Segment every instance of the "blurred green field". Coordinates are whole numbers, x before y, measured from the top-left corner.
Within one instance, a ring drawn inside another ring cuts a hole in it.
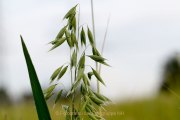
[[[102,113],[107,120],[157,120],[180,120],[180,100],[177,96],[169,95],[160,95],[159,97],[148,99],[140,100],[132,102],[126,102],[117,104],[113,104],[106,107],[106,111],[102,111]],[[1,106],[0,109],[0,120],[38,120],[36,115],[35,106],[31,103],[26,103],[18,105],[10,106]],[[53,120],[59,120],[63,118],[64,116],[60,113],[64,113],[61,110],[61,108],[58,104],[54,109],[52,109],[52,105],[49,105],[49,106]]]

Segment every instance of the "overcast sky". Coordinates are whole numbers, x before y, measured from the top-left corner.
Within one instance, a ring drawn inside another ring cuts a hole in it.
[[[102,75],[107,84],[106,88],[102,88],[102,92],[113,99],[132,98],[135,96],[152,95],[157,91],[161,78],[161,74],[164,62],[168,59],[168,57],[175,52],[180,51],[180,0],[99,0],[94,1],[96,33],[97,37],[97,45],[100,50],[104,35],[108,17],[110,14],[110,25],[108,31],[107,41],[105,47],[104,55],[108,60],[112,67],[110,68],[103,66]],[[80,2],[81,12],[81,24],[89,24],[91,29],[91,17],[90,0],[28,0],[1,0],[0,15],[1,19],[0,24],[1,34],[0,43],[3,47],[3,54],[1,51],[0,57],[3,61],[4,71],[1,75],[0,84],[5,85],[11,94],[15,96],[24,92],[30,90],[30,86],[25,61],[23,55],[19,37],[20,34],[22,34],[29,50],[40,80],[42,86],[48,86],[48,80],[54,70],[63,63],[68,60],[68,50],[66,45],[51,52],[46,52],[49,50],[50,46],[46,44],[53,39],[64,24],[62,19],[67,10],[76,4]],[[66,86],[69,82],[64,78],[62,81]]]

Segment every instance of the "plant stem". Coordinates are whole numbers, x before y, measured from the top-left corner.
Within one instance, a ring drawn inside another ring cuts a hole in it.
[[[93,0],[91,0],[91,8],[92,20],[93,32],[93,33],[95,44],[96,46],[96,38],[95,35],[96,37],[95,32],[95,24],[94,20],[95,22],[94,15],[94,11]]]
[[[72,70],[72,66],[71,66],[70,65],[70,71],[71,77],[71,86],[73,86],[73,81]],[[72,106],[71,110],[71,113],[73,113],[74,109],[74,105],[73,100],[74,102],[73,98],[74,99],[72,95],[71,106]],[[72,54],[71,51],[71,47],[70,50],[70,64],[71,65],[71,54]],[[71,120],[73,120],[73,114],[71,114]]]
[[[95,48],[96,46],[96,41],[95,28],[95,24],[94,11],[93,0],[91,0],[91,8],[92,20],[93,34],[94,39],[95,43]],[[97,83],[97,93],[100,93],[100,84],[98,80]],[[95,62],[96,66],[96,71],[98,71],[98,64],[99,63]]]
[[[103,55],[104,49],[106,41],[108,29],[109,28],[110,16],[111,15],[109,15],[108,19],[105,33],[103,42],[101,52],[102,57]],[[99,71],[98,71],[100,75],[101,71],[101,63],[99,66]]]
[[[79,29],[80,23],[80,4],[79,6],[79,10],[78,14],[79,12],[78,17],[78,28],[77,37],[77,41],[79,41],[80,27]]]

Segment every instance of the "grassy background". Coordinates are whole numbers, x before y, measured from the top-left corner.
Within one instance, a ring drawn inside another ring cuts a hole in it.
[[[180,120],[180,99],[178,99],[178,97],[171,95],[167,95],[163,94],[155,98],[141,100],[130,102],[126,102],[117,104],[113,104],[106,107],[106,112],[102,112],[106,115],[104,117],[108,120],[158,120]],[[1,106],[0,109],[0,120],[37,120],[37,117],[34,104],[31,102],[27,103],[25,103],[17,105],[11,106]],[[63,118],[65,116],[61,115],[60,116],[61,108],[58,104],[54,109],[52,109],[52,105],[49,105],[49,106],[53,120],[59,120]]]

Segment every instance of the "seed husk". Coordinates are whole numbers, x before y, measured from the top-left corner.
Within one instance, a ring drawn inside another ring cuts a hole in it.
[[[76,19],[75,14],[72,20],[71,24],[74,29],[75,32],[76,30]]]
[[[57,95],[55,101],[55,105],[57,102],[60,98],[62,94],[63,90],[60,90]]]
[[[86,75],[84,73],[83,77],[83,81],[86,86],[90,86],[89,80],[88,79]]]
[[[85,54],[83,54],[80,59],[78,64],[79,64],[78,70],[79,69],[84,68],[85,60]]]
[[[76,10],[77,5],[75,6],[68,11],[64,17],[64,19],[66,19],[70,17],[70,15],[74,14],[74,13]]]
[[[48,93],[50,94],[45,94],[44,98],[45,96],[45,100],[47,100],[53,95],[55,94],[53,93]]]
[[[106,61],[106,59],[100,56],[94,55],[88,55],[88,57],[89,57],[95,61],[98,62],[103,62],[105,59]]]
[[[56,77],[57,77],[61,70],[63,66],[62,66],[58,68],[53,72],[53,73],[50,79],[51,81],[52,83]]]
[[[71,36],[69,32],[66,30],[65,33],[67,41],[68,44],[71,49],[73,46],[73,44],[71,40]]]
[[[98,93],[94,92],[93,92],[96,97],[97,97],[103,101],[111,101],[111,100],[104,96]]]
[[[103,101],[98,98],[94,96],[90,96],[90,98],[93,102],[99,106],[100,105],[104,103]]]
[[[62,38],[64,34],[67,27],[67,25],[65,26],[61,29],[56,37],[56,39],[58,39]]]
[[[62,42],[63,44],[66,39],[64,36],[63,38],[61,38],[55,42],[54,46],[48,51],[50,51],[56,48],[62,44]]]
[[[89,41],[92,47],[93,45],[94,47],[94,39],[92,33],[89,28],[88,26],[88,35]]]
[[[82,44],[86,45],[86,36],[83,28],[83,26],[80,34],[81,36],[81,45],[84,45]]]
[[[92,68],[93,73],[97,79],[98,80],[104,85],[106,84],[104,82],[100,75],[96,72],[97,71]]]
[[[77,50],[78,48],[78,43],[76,39],[76,36],[74,32],[71,32],[71,39],[73,43],[74,45],[75,43]]]
[[[71,67],[75,66],[73,67],[75,67],[77,63],[77,53],[74,49],[74,51],[71,58]]]
[[[93,46],[92,49],[93,55],[101,56],[98,50],[97,50],[95,46]]]
[[[45,90],[44,93],[44,94],[48,94],[52,93],[52,92],[55,88],[57,84],[53,84],[55,85],[52,85]]]
[[[64,67],[60,73],[59,72],[58,79],[59,79],[64,75],[67,70],[68,66],[67,66],[65,67]]]

